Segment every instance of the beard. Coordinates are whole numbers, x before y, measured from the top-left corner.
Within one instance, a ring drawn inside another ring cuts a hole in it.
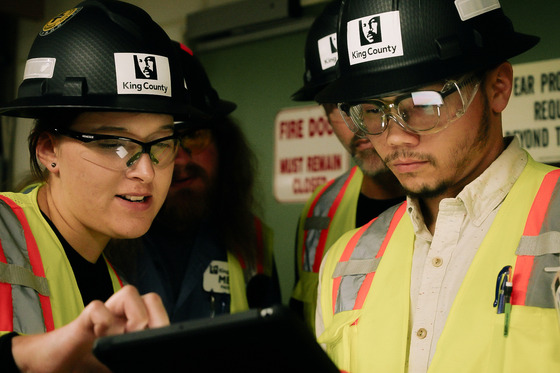
[[[196,165],[187,165],[189,174],[195,176],[203,181],[204,187],[192,188],[187,187],[174,191],[170,191],[154,222],[161,226],[178,233],[197,230],[200,223],[207,218],[213,210],[212,205],[214,190],[211,182],[206,172]]]
[[[452,183],[448,180],[441,180],[433,187],[426,184],[422,185],[415,190],[412,189],[400,180],[399,181],[407,196],[418,198],[431,198],[436,197],[444,193]],[[427,162],[434,167],[437,168],[437,163],[434,157],[427,154],[416,153],[405,149],[394,151],[384,159],[384,163],[389,163],[394,160],[401,158],[410,158]]]
[[[446,179],[436,180],[434,184],[430,185],[426,183],[413,190],[402,182],[400,182],[407,196],[419,199],[427,199],[434,198],[449,194],[450,191],[460,186],[461,190],[466,184],[462,186],[460,174],[471,164],[477,153],[482,152],[488,141],[490,126],[490,109],[488,105],[488,101],[483,93],[483,100],[484,106],[477,133],[472,143],[467,143],[466,139],[462,142],[458,143],[453,152],[449,158],[456,162],[451,166],[457,171]],[[436,159],[426,154],[420,154],[409,151],[405,150],[398,150],[386,157],[383,162],[387,163],[398,158],[412,158],[428,162],[437,169],[438,165]]]
[[[378,154],[373,147],[371,148],[363,150],[356,150],[356,141],[362,139],[361,137],[355,135],[351,142],[351,155],[353,159],[355,164],[360,168],[363,174],[371,178],[374,178],[380,174],[385,173],[390,171],[383,162]]]
[[[452,185],[449,181],[444,180],[440,182],[440,183],[433,187],[430,187],[424,184],[419,190],[415,191],[409,189],[403,186],[404,192],[405,190],[406,195],[412,198],[423,199],[429,199],[438,197],[445,194],[449,190]]]

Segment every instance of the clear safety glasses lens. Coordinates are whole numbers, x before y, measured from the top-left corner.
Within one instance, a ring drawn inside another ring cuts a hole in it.
[[[478,89],[479,81],[473,74],[457,81],[447,81],[441,91],[417,91],[398,96],[393,103],[389,104],[381,100],[369,100],[365,102],[353,104],[342,103],[338,105],[345,123],[355,133],[361,131],[370,135],[377,135],[382,133],[387,126],[390,119],[394,120],[407,131],[418,134],[436,133],[446,128],[449,124],[463,115],[472,101]]]
[[[178,141],[175,135],[165,137],[146,143],[134,139],[112,135],[94,134],[83,133],[66,129],[55,129],[55,133],[81,141],[84,149],[79,153],[82,158],[95,164],[112,170],[123,171],[132,166],[140,159],[143,154],[148,155],[154,167],[163,168],[167,166],[173,162],[178,148]]]
[[[212,134],[211,130],[206,128],[198,129],[197,130],[180,133],[179,136],[180,146],[186,151],[191,154],[196,154],[201,152],[205,150],[210,143],[212,139]]]

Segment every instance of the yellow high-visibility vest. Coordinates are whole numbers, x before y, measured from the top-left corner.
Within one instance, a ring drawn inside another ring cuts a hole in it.
[[[350,171],[317,188],[307,202],[302,211],[298,227],[297,246],[297,268],[299,278],[291,297],[303,303],[304,320],[314,330],[317,298],[318,275],[320,264],[326,252],[332,244],[346,232],[356,227],[356,208],[361,189],[363,178],[363,172],[355,165]]]
[[[560,222],[556,224],[560,203],[558,180],[560,170],[537,163],[529,157],[528,164],[502,204],[489,231],[477,252],[454,301],[429,368],[427,372],[560,372],[560,328],[550,287],[555,273],[547,271],[547,265],[559,262],[560,246],[552,244],[559,235]],[[406,203],[381,214],[378,219],[360,229],[347,233],[329,251],[321,279],[321,309],[325,330],[318,341],[325,344],[328,353],[340,369],[351,373],[380,372],[404,372],[409,348],[410,286],[414,237],[411,220],[406,211]],[[513,292],[508,335],[504,336],[505,313],[498,314],[492,304],[495,296],[496,276],[502,267],[509,264],[513,266]]]
[[[229,281],[231,301],[230,306],[230,313],[234,313],[248,310],[249,308],[246,292],[247,285],[246,280],[257,274],[264,274],[273,279],[274,258],[273,251],[273,233],[271,229],[263,223],[258,217],[254,218],[256,237],[256,267],[252,273],[247,273],[249,270],[243,261],[228,250],[227,253],[227,258],[229,274]]]
[[[0,193],[0,265],[2,269],[0,279],[0,335],[15,331],[22,334],[40,333],[53,330],[67,324],[77,318],[85,307],[73,272],[64,250],[55,233],[41,214],[37,201],[38,186],[28,193]],[[115,293],[122,287],[122,283],[111,266],[106,260]]]

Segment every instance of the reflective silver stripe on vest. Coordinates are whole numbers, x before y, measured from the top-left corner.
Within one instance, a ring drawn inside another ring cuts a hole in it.
[[[41,305],[37,291],[33,288],[20,283],[29,281],[29,277],[23,275],[28,279],[22,281],[17,274],[21,274],[24,270],[33,273],[29,259],[27,247],[23,227],[12,210],[4,201],[0,200],[0,238],[2,246],[8,265],[12,268],[18,267],[22,269],[8,270],[8,273],[16,274],[15,278],[3,278],[1,281],[12,284],[13,324],[14,331],[25,334],[46,332]],[[48,285],[44,284],[38,286],[43,291],[48,292]],[[42,280],[36,280],[39,284],[43,282]]]
[[[560,267],[560,199],[558,196],[560,189],[559,183],[557,182],[550,200],[539,235],[535,236],[523,236],[515,255],[523,255],[534,256],[533,266],[528,283],[525,305],[544,308],[555,308],[551,287],[556,272],[546,271],[547,267]]]
[[[49,296],[50,294],[46,278],[36,276],[31,270],[14,264],[7,264],[0,261],[0,282],[5,283],[9,283],[15,285],[20,285],[34,289],[36,291],[42,295]]]
[[[538,256],[549,254],[556,254],[560,253],[560,232],[555,231],[541,233],[537,236],[524,236],[521,238],[519,246],[516,252],[517,255]]]
[[[320,230],[327,229],[329,226],[331,219],[327,216],[312,216],[307,218],[306,219],[304,229],[307,230]]]
[[[353,309],[360,288],[367,274],[376,271],[381,259],[376,257],[388,232],[390,224],[395,213],[402,204],[401,203],[386,210],[371,224],[359,239],[348,261],[337,263],[332,278],[342,277],[336,298],[335,313]]]
[[[371,259],[356,259],[338,263],[333,273],[333,278],[345,276],[358,275],[363,274],[367,274],[376,271],[379,264],[381,258],[375,258]]]
[[[331,219],[328,215],[330,208],[344,185],[350,174],[351,170],[335,179],[335,180],[323,193],[319,198],[315,205],[311,216],[306,219],[304,229],[308,232],[305,241],[305,246],[303,262],[303,271],[312,272],[316,254],[321,234],[321,231],[327,229],[329,226]]]

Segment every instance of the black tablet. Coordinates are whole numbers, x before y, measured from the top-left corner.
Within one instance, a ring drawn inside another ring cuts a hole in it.
[[[219,316],[212,319],[203,319],[176,323],[166,327],[101,338],[96,341],[93,351],[97,358],[115,372],[272,372],[305,372],[338,373],[339,371],[316,341],[311,331],[290,309],[284,306],[275,306],[270,308],[251,310],[236,314]]]

